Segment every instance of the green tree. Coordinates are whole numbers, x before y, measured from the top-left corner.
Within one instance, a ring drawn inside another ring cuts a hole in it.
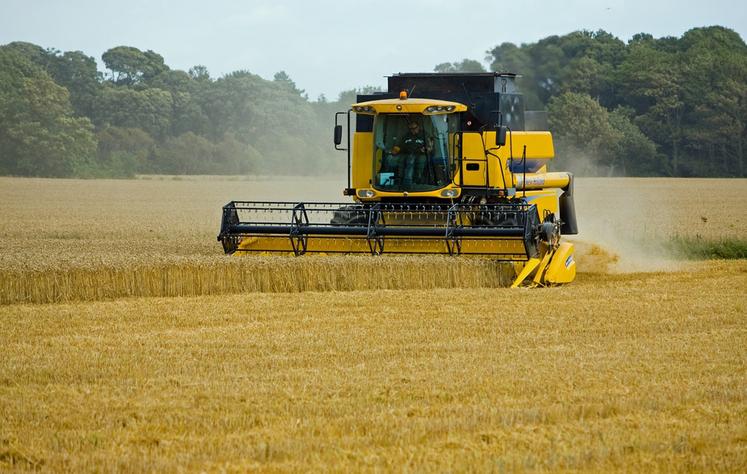
[[[475,73],[486,72],[485,67],[478,61],[471,59],[464,59],[459,62],[448,62],[439,64],[434,67],[434,71],[443,73],[456,72]]]
[[[566,68],[562,71],[560,81],[561,83],[560,90],[564,92],[571,92],[587,94],[600,100],[608,86],[607,78],[611,75],[607,70],[606,66],[589,56],[582,56],[571,60]]]
[[[687,76],[683,83],[683,101],[688,105],[683,120],[683,173],[689,175],[744,176],[744,144],[747,121],[747,47],[738,34],[723,27],[694,28],[685,33],[680,42],[680,54],[687,67]]]
[[[178,137],[172,138],[167,138],[163,144],[159,147],[156,153],[155,164],[159,172],[170,174],[202,174],[206,173],[211,161],[213,152],[213,145],[206,139],[191,132],[188,132]]]
[[[636,43],[630,50],[626,59],[618,69],[618,86],[621,94],[638,115],[636,122],[647,135],[663,146],[670,158],[668,168],[669,174],[678,176],[683,134],[683,120],[686,110],[683,86],[686,76],[686,65],[682,63],[677,53],[672,53],[658,49],[647,43]]]
[[[79,51],[71,51],[55,57],[50,63],[49,70],[50,74],[57,84],[63,86],[69,91],[71,103],[77,115],[92,118],[94,105],[98,93],[100,89],[100,76],[94,58],[90,57]]]
[[[609,165],[613,161],[609,144],[618,139],[616,132],[611,126],[609,122],[608,112],[598,102],[587,95],[574,93],[565,93],[551,99],[548,105],[548,120],[550,128],[556,140],[558,163],[567,166],[570,170],[584,174],[599,174],[602,167]]]
[[[47,73],[10,48],[1,47],[0,52],[0,173],[30,176],[71,176],[91,173],[96,168],[95,159],[96,144],[91,123],[87,118],[75,118],[67,90],[54,83]]]
[[[170,93],[161,89],[153,88],[138,90],[126,87],[109,86],[103,88],[95,107],[95,121],[98,126],[112,126],[136,128],[141,128],[157,139],[161,139],[167,136],[171,126],[173,107],[173,99]]]
[[[551,99],[548,107],[550,128],[555,138],[558,158],[558,166],[583,174],[598,174],[610,176],[625,175],[647,176],[660,174],[665,166],[652,141],[648,139],[631,120],[632,109],[619,108],[610,113],[596,100],[585,94],[565,93]]]
[[[57,84],[66,88],[70,94],[70,100],[77,115],[90,117],[92,112],[92,105],[100,85],[101,76],[98,72],[94,58],[90,57],[79,51],[71,51],[62,53],[54,49],[45,49],[35,44],[23,42],[13,42],[3,47],[19,54],[48,73]]]
[[[294,95],[304,96],[305,91],[297,88],[296,84],[285,71],[278,71],[274,76],[273,81],[279,84],[284,87]]]
[[[27,42],[18,41],[9,43],[6,45],[2,46],[3,49],[17,53],[31,63],[46,71],[50,61],[50,57],[57,53],[54,50],[50,51],[43,48],[35,44]]]
[[[187,132],[179,137],[169,138],[156,151],[154,165],[159,172],[171,174],[245,174],[262,170],[256,166],[259,159],[259,154],[252,146],[242,143],[231,134],[225,135],[219,142],[213,143],[191,132]]]
[[[127,46],[119,46],[108,50],[102,55],[102,59],[106,66],[111,71],[113,82],[120,85],[136,85],[150,80],[168,69],[162,56],[150,50],[144,52],[136,48]]]
[[[626,52],[625,44],[607,32],[600,30],[595,32],[587,31],[576,31],[563,36],[549,36],[535,43],[524,44],[519,47],[511,43],[504,43],[489,50],[487,58],[491,65],[491,70],[518,73],[522,75],[519,85],[526,95],[527,104],[533,108],[540,108],[552,97],[563,92],[573,92],[586,93],[598,98],[603,105],[612,106],[615,98],[613,83],[615,67],[624,59]]]
[[[150,89],[159,89],[167,91],[171,94],[173,109],[172,108],[171,126],[168,135],[173,136],[178,136],[190,131],[203,136],[208,133],[208,118],[196,98],[205,88],[210,87],[210,82],[194,79],[190,74],[176,70],[166,70],[151,80],[148,85]]]
[[[261,172],[261,155],[254,147],[239,140],[232,134],[229,133],[224,136],[222,140],[217,143],[214,150],[214,161],[216,165],[213,172],[224,174],[244,174]]]
[[[190,77],[196,81],[203,82],[208,82],[211,80],[209,72],[207,68],[203,65],[196,65],[189,69],[188,73]]]
[[[666,164],[664,157],[657,153],[656,146],[649,138],[644,135],[631,119],[632,109],[619,108],[608,115],[608,121],[613,131],[612,138],[605,146],[609,147],[608,159],[607,163],[609,175],[630,176],[655,176],[660,175],[664,172]]]
[[[98,131],[96,135],[98,143],[97,154],[99,163],[114,176],[131,176],[137,173],[152,173],[157,171],[152,159],[153,154],[156,144],[153,138],[140,128],[130,128],[107,126]]]
[[[203,89],[196,99],[207,117],[209,126],[207,133],[207,137],[213,140],[218,140],[229,132],[234,132],[245,140],[255,134],[261,125],[258,121],[256,110],[257,105],[253,99],[261,94],[263,79],[246,71],[237,71],[215,81],[210,87]]]

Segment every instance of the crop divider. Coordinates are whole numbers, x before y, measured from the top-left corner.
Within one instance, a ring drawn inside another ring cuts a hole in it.
[[[299,203],[293,207],[289,236],[294,255],[298,256],[306,253],[308,246],[308,233],[304,230],[309,224],[309,220],[304,203]]]
[[[457,232],[454,231],[463,227],[459,205],[455,203],[448,209],[447,214],[445,240],[448,252],[450,256],[461,255],[461,245],[462,239],[461,235]]]
[[[379,255],[383,253],[384,249],[384,236],[378,231],[386,226],[384,216],[382,212],[381,205],[377,203],[368,210],[368,218],[366,239],[372,255]]]

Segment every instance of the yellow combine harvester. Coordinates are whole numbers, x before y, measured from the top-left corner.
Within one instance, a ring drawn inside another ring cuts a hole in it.
[[[348,185],[342,194],[353,197],[350,203],[245,202],[236,200],[224,206],[219,239],[226,253],[242,252],[343,253],[389,253],[471,255],[491,256],[497,260],[514,262],[518,274],[512,286],[518,286],[530,278],[533,285],[563,284],[575,279],[574,245],[561,241],[561,234],[577,234],[573,197],[573,176],[565,172],[548,172],[547,163],[555,156],[550,132],[537,130],[538,113],[525,113],[522,95],[515,89],[515,74],[488,73],[472,74],[397,74],[388,78],[388,92],[360,96],[349,111],[336,113],[334,135],[335,147],[348,153]],[[351,132],[351,112],[355,119],[355,130]]]

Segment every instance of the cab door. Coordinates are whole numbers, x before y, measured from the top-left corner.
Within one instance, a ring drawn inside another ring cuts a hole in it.
[[[469,187],[474,186],[479,187],[483,187],[487,186],[487,160],[483,144],[482,135],[480,132],[463,132],[461,139],[461,182],[457,183],[462,186]]]

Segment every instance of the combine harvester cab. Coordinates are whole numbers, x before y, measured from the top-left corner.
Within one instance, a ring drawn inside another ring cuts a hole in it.
[[[347,152],[348,185],[342,193],[353,200],[343,203],[252,202],[235,200],[224,206],[219,240],[227,254],[253,252],[282,252],[300,255],[307,253],[436,254],[484,256],[514,263],[517,275],[513,285],[554,285],[574,281],[576,270],[573,244],[561,240],[562,235],[577,233],[573,194],[573,175],[565,172],[548,172],[547,163],[555,157],[552,138],[535,113],[524,113],[523,99],[514,86],[515,75],[496,73],[464,74],[398,74],[388,78],[388,92],[361,96],[349,111],[336,113],[334,133],[335,148]]]

